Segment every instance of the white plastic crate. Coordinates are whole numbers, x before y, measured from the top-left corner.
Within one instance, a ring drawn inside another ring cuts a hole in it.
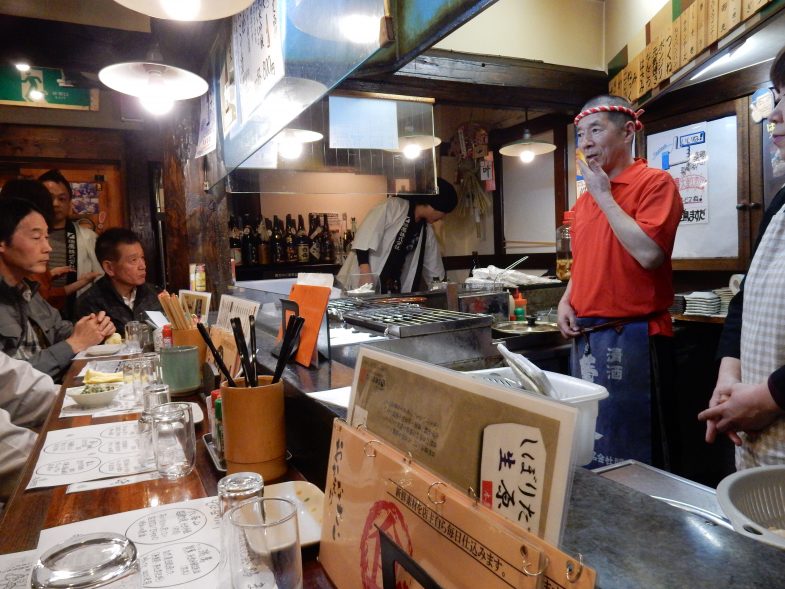
[[[717,486],[717,499],[724,513],[730,520],[735,530],[743,535],[774,546],[785,549],[785,536],[775,533],[772,529],[780,530],[785,535],[785,465],[769,465],[742,470],[725,477]]]
[[[577,408],[579,413],[576,425],[573,459],[573,463],[577,465],[584,465],[592,462],[599,401],[609,396],[607,389],[603,386],[570,376],[548,371],[543,371],[557,391],[563,395],[564,399],[556,402],[566,403]],[[473,376],[488,381],[488,376],[496,375],[515,381],[515,377],[511,368],[506,367],[468,372]],[[524,394],[540,395],[519,389]]]

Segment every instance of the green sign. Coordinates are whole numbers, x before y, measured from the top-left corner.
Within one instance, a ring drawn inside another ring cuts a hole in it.
[[[27,72],[20,72],[15,66],[0,66],[0,104],[79,110],[98,110],[98,90],[70,87],[61,69],[37,67],[33,66]]]

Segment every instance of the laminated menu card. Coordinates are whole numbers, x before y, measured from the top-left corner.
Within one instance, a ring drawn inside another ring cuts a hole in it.
[[[542,396],[501,387],[466,377],[459,372],[380,350],[362,347],[356,364],[348,420],[352,426],[364,425],[370,431],[405,453],[411,453],[413,460],[434,472],[459,489],[475,489],[485,504],[504,514],[523,528],[554,544],[558,544],[564,522],[572,474],[571,460],[578,409]],[[500,424],[513,424],[506,436],[487,433],[487,447],[496,442],[490,454],[496,476],[482,476],[483,448],[487,427]]]
[[[340,589],[420,587],[424,589],[477,587],[485,589],[508,588],[522,589],[549,588],[589,589],[595,586],[596,572],[575,555],[567,554],[481,505],[476,498],[454,487],[372,433],[335,420],[330,448],[319,559],[332,582]]]

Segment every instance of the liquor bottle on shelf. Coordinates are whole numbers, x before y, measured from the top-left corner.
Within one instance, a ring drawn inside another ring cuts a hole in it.
[[[321,251],[321,261],[324,263],[331,264],[335,263],[335,245],[333,241],[332,234],[329,225],[328,216],[325,212],[323,215],[323,222]]]
[[[297,260],[301,263],[308,263],[309,259],[310,241],[304,227],[304,220],[302,215],[298,215],[298,228],[295,241],[295,245],[297,252]]]
[[[286,263],[287,262],[284,237],[280,226],[280,222],[277,216],[274,216],[273,223],[273,230],[271,242],[272,257],[273,263],[278,264]]]
[[[479,256],[478,251],[472,251],[471,266],[469,273],[469,276],[474,276],[475,269],[476,270],[479,266]]]
[[[250,222],[244,226],[241,242],[241,253],[244,266],[245,265],[250,265],[258,263],[257,262],[255,242]]]
[[[295,242],[296,234],[294,223],[290,214],[286,214],[286,220],[285,233],[284,237],[286,249],[286,258],[288,263],[296,263],[298,260],[298,256]]]
[[[321,226],[320,226],[318,214],[310,213],[309,216],[309,238],[311,241],[309,252],[309,261],[313,264],[319,264],[322,260],[322,251]]]
[[[264,217],[262,216],[258,225],[256,245],[257,245],[257,254],[258,262],[263,265],[267,265],[271,263],[270,236]]]
[[[239,231],[234,217],[230,216],[229,223],[229,242],[231,255],[231,259],[233,259],[236,266],[243,264],[241,249],[241,242],[239,236]]]
[[[346,229],[343,240],[344,258],[348,256],[352,250],[352,246],[356,232],[356,221],[353,216],[351,219],[351,226]]]

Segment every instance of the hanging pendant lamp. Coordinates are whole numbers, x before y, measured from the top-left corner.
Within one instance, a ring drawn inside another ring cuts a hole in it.
[[[203,78],[187,70],[164,64],[160,53],[155,47],[148,55],[146,61],[117,63],[103,68],[98,75],[101,82],[113,90],[132,96],[138,97],[143,106],[150,112],[157,115],[165,114],[172,108],[174,101],[188,99],[200,96],[208,90],[208,84]]]
[[[517,156],[525,163],[530,163],[536,156],[554,151],[556,147],[554,144],[533,139],[529,129],[525,128],[521,139],[505,145],[499,149],[499,153],[505,156]],[[528,120],[528,108],[525,111],[525,120],[524,125]]]
[[[283,159],[292,160],[297,159],[302,153],[305,144],[315,142],[323,139],[323,135],[318,132],[303,129],[289,128],[285,128],[277,134],[274,140],[278,148],[278,153]]]
[[[127,8],[154,18],[189,21],[200,21],[213,20],[228,17],[243,11],[252,4],[254,0],[114,0],[118,3]]]

